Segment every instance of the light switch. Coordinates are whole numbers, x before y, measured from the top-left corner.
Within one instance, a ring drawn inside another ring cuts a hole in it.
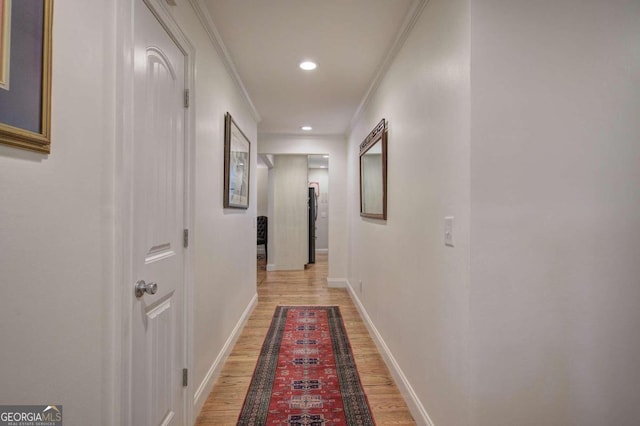
[[[445,217],[445,228],[444,233],[445,245],[450,247],[454,247],[453,232],[453,225],[454,217],[452,216],[448,216],[450,217]]]

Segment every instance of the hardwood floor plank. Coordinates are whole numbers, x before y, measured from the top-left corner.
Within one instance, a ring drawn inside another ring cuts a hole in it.
[[[327,254],[318,254],[316,258],[316,264],[303,271],[280,271],[266,272],[264,260],[259,261],[257,279],[258,303],[247,322],[202,409],[196,421],[196,426],[214,426],[235,425],[247,392],[258,357],[275,309],[277,305],[339,305],[341,311],[363,387],[369,401],[373,415],[378,425],[416,425],[403,399],[366,328],[346,289],[328,288],[326,281],[328,267]]]

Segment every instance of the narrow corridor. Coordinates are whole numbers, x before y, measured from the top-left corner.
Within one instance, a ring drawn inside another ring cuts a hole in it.
[[[326,283],[327,271],[327,254],[322,254],[317,256],[315,265],[304,271],[289,271],[265,272],[264,262],[259,262],[257,280],[259,301],[240,336],[198,418],[196,426],[204,426],[235,425],[245,397],[258,356],[276,306],[281,305],[339,305],[353,350],[358,370],[376,422],[380,425],[414,425],[415,423],[402,397],[380,355],[346,289],[328,288]]]

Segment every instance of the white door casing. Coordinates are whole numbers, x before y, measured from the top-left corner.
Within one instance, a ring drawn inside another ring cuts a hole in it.
[[[130,381],[131,399],[130,412],[132,425],[186,425],[186,391],[182,382],[182,369],[187,366],[184,304],[185,292],[185,257],[182,235],[185,224],[185,152],[186,148],[184,96],[185,90],[185,56],[143,0],[134,0],[133,108],[132,173],[132,239],[131,268],[134,279],[157,284],[157,293],[135,297],[132,284],[130,295],[134,300],[131,313],[131,370]]]

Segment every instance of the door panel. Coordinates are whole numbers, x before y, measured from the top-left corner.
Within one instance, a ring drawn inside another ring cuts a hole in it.
[[[171,305],[172,298],[168,297],[156,306],[151,307],[146,310],[147,333],[145,345],[152,355],[152,360],[149,364],[149,388],[152,394],[151,407],[152,420],[150,424],[156,425],[163,424],[171,424],[177,410],[173,409],[174,405],[180,401],[172,401],[174,381],[171,374],[167,374],[167,370],[176,363],[173,357],[175,341],[174,318],[175,311]]]
[[[182,369],[186,366],[184,322],[184,250],[182,246],[182,234],[184,226],[184,152],[185,148],[184,125],[185,110],[183,104],[185,59],[183,53],[142,0],[134,0],[134,33],[135,37],[134,70],[133,213],[133,271],[135,279],[157,284],[157,292],[137,297],[132,293],[134,300],[132,317],[132,425],[184,425],[185,391],[182,385]]]

